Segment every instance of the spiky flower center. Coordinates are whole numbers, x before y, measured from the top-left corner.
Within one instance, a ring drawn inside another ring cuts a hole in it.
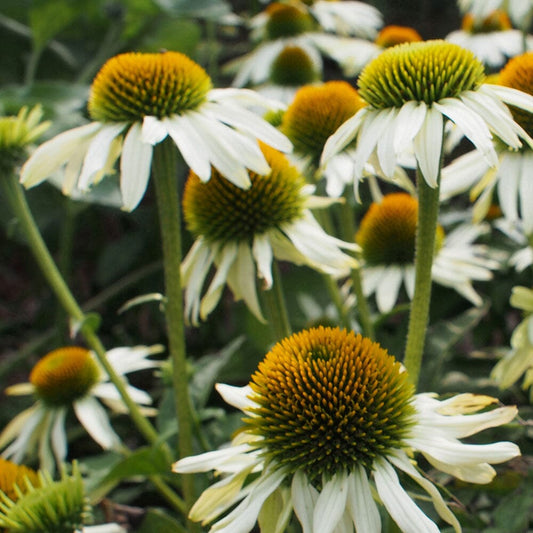
[[[533,95],[533,52],[527,52],[523,54],[510,59],[499,75],[499,84],[516,89],[531,95]],[[524,128],[530,136],[533,135],[533,115],[527,111],[511,106],[510,107],[514,120]]]
[[[49,126],[50,122],[41,122],[43,113],[40,106],[35,106],[31,111],[26,107],[21,108],[17,116],[12,116],[0,117],[0,174],[7,174],[12,172],[13,168],[25,159],[28,146],[38,138]]]
[[[254,415],[244,420],[252,432],[264,438],[261,442],[266,458],[291,471],[302,470],[315,482],[319,483],[322,476],[330,477],[341,471],[350,471],[357,465],[370,470],[375,459],[387,454],[389,450],[400,446],[413,423],[413,408],[410,403],[413,389],[399,363],[376,343],[359,335],[336,328],[320,327],[302,331],[276,344],[261,363],[252,378],[253,400],[259,406],[252,409]]]
[[[399,44],[411,42],[418,42],[423,40],[419,33],[413,28],[404,26],[392,25],[388,25],[381,30],[375,40],[375,42],[379,47],[388,48]]]
[[[292,87],[298,87],[314,81],[319,77],[319,75],[312,60],[305,50],[297,46],[286,46],[276,58],[272,64],[269,77],[271,82],[278,85]]]
[[[423,102],[428,105],[448,97],[454,98],[466,91],[476,90],[484,80],[484,67],[472,52],[457,45],[440,40],[427,41],[401,44],[387,49],[367,65],[362,72],[358,81],[359,93],[362,98],[377,109],[400,107],[410,101]]]
[[[0,492],[3,492],[11,501],[16,501],[19,497],[15,487],[16,485],[21,493],[25,493],[27,490],[27,482],[29,481],[33,487],[37,487],[39,484],[39,479],[36,471],[23,465],[19,465],[10,461],[0,458]]]
[[[505,12],[498,10],[491,12],[487,17],[481,19],[473,16],[472,14],[467,14],[463,17],[462,24],[462,29],[473,34],[482,33],[487,33],[500,31],[504,31],[512,29],[512,24],[508,16]]]
[[[210,79],[203,68],[183,54],[176,52],[165,52],[163,53],[125,53],[114,57],[106,62],[96,76],[92,84],[88,107],[92,119],[103,122],[133,122],[141,120],[146,116],[166,117],[196,109],[205,101],[207,94],[212,87]]]
[[[71,533],[82,529],[91,517],[90,506],[84,493],[83,482],[77,466],[74,465],[71,477],[64,472],[60,480],[54,482],[48,473],[39,472],[38,484],[28,486],[27,492],[15,502],[5,497],[1,497],[0,514],[0,527],[5,527],[9,532],[32,533]]]
[[[305,9],[296,5],[289,5],[276,2],[268,6],[266,10],[268,18],[265,28],[267,38],[271,40],[294,36],[310,31],[314,28],[314,23],[313,19]]]
[[[204,184],[197,175],[191,172],[186,183],[183,198],[184,217],[188,228],[195,236],[202,236],[210,242],[251,241],[254,236],[293,221],[302,217],[304,201],[301,190],[305,183],[304,179],[295,167],[291,166],[286,157],[278,151],[263,145],[262,151],[272,171],[267,175],[259,175],[253,172],[249,173],[252,184],[250,188],[245,190],[232,184],[213,168],[210,180]]]
[[[343,81],[331,81],[319,86],[303,87],[297,92],[293,101],[284,114],[281,129],[292,142],[295,150],[303,154],[312,156],[313,160],[317,162],[328,138],[347,120],[365,105],[364,101],[360,98],[356,90],[349,84]]]
[[[370,265],[412,264],[414,262],[416,233],[418,210],[418,201],[407,193],[395,193],[384,196],[380,203],[373,203],[363,218],[356,236],[356,242],[361,246],[364,259]],[[444,236],[442,228],[438,225],[436,237],[436,250],[441,247]]]
[[[52,406],[65,406],[86,395],[99,380],[100,372],[96,362],[88,350],[80,347],[64,347],[52,351],[37,362],[30,375],[30,381],[34,386],[36,395],[46,403]]]

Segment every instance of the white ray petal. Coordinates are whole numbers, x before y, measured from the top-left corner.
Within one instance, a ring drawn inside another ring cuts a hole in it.
[[[272,275],[272,271],[273,251],[267,235],[263,234],[264,235],[255,235],[253,243],[253,255],[255,259],[259,276],[264,280],[264,288],[268,290],[272,287],[273,280]]]
[[[120,439],[111,427],[108,416],[104,409],[95,398],[89,396],[76,401],[72,404],[77,417],[86,430],[97,443],[105,449],[109,449],[117,447],[120,443]]]
[[[131,126],[126,136],[124,142],[120,165],[121,173],[120,187],[123,199],[124,209],[128,211],[135,209],[143,197],[147,187],[150,175],[153,147],[149,144],[142,142],[142,130],[140,124],[136,123]]]
[[[409,101],[402,106],[398,114],[397,121],[402,126],[396,128],[394,142],[394,149],[397,154],[403,153],[408,149],[424,123],[427,110],[427,105],[423,102]]]
[[[313,513],[313,533],[332,533],[341,519],[346,507],[346,503],[348,492],[348,475],[344,472],[337,472],[331,479],[323,483],[323,486],[315,505]]]
[[[498,172],[499,179],[497,183],[498,198],[502,211],[507,219],[514,222],[518,219],[518,197],[519,181],[522,174],[522,157],[518,154],[507,154],[502,158]]]
[[[386,313],[391,311],[397,301],[402,282],[402,268],[397,265],[392,265],[387,267],[379,285],[376,287],[376,303],[381,313]]]
[[[57,464],[61,464],[65,461],[67,454],[67,439],[65,426],[66,408],[59,408],[57,411],[51,430],[51,440],[52,448]]]
[[[302,527],[303,533],[313,533],[313,514],[319,494],[317,490],[313,487],[305,475],[301,470],[297,470],[292,478],[291,490],[293,505],[295,513]]]
[[[362,466],[358,466],[355,471],[349,477],[348,497],[347,501],[348,509],[352,518],[357,533],[381,533],[381,521],[378,508],[373,498],[370,485],[365,471]]]
[[[161,120],[154,116],[144,116],[142,124],[142,142],[152,145],[152,146],[161,142],[167,137],[168,133],[165,122],[165,119]]]
[[[441,160],[441,156],[443,135],[443,117],[434,104],[431,108],[427,109],[425,118],[421,128],[414,139],[414,148],[417,161],[423,176],[425,180],[430,187],[436,187]]]

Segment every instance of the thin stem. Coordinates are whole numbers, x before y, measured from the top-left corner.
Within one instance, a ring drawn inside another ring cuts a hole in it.
[[[191,455],[193,451],[193,422],[192,411],[188,389],[188,380],[182,295],[181,277],[180,272],[182,256],[181,251],[181,221],[177,179],[177,152],[173,143],[168,139],[155,146],[152,167],[152,175],[155,187],[163,252],[165,287],[166,303],[165,307],[169,352],[173,367],[173,384],[175,399],[175,407],[179,430],[178,435],[178,451],[181,458]],[[192,476],[185,475],[182,480],[183,495],[189,509],[194,502],[195,496]]]
[[[292,330],[288,316],[278,264],[275,261],[272,266],[273,281],[273,285],[271,289],[263,292],[265,304],[275,343],[284,338],[288,337],[292,334]]]
[[[371,339],[375,339],[375,333],[368,302],[364,294],[363,289],[361,274],[358,268],[351,269],[351,277],[353,288],[357,301],[357,312],[363,335]],[[354,242],[356,233],[355,218],[353,207],[349,202],[347,198],[345,203],[340,205],[341,233],[341,238],[347,242]]]
[[[142,435],[152,444],[158,440],[158,435],[154,428],[141,412],[139,407],[131,398],[122,379],[107,360],[106,351],[93,329],[85,321],[85,316],[76,301],[60,273],[44,242],[27,203],[23,190],[14,175],[4,175],[0,181],[3,186],[5,194],[25,236],[28,244],[43,274],[56,296],[72,319],[77,323],[82,325],[80,330],[88,346],[92,349],[129,410],[129,415]]]
[[[418,220],[416,238],[415,265],[415,286],[413,298],[411,305],[405,353],[404,364],[409,374],[411,382],[416,386],[418,382],[422,360],[428,322],[431,293],[432,278],[431,274],[432,270],[439,205],[439,186],[432,188],[426,182],[420,170],[417,173],[419,207],[418,208]]]

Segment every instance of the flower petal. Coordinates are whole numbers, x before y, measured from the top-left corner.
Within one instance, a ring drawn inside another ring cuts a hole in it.
[[[357,533],[381,533],[381,520],[377,506],[373,498],[369,481],[366,472],[362,466],[358,466],[354,472],[349,476],[348,483],[348,494],[347,505]]]
[[[427,109],[425,118],[421,128],[414,139],[414,145],[415,155],[421,172],[427,184],[431,187],[437,187],[437,180],[439,173],[440,166],[443,135],[443,118],[435,103],[432,107]]]
[[[86,397],[72,403],[77,417],[86,430],[97,443],[105,449],[110,449],[120,446],[120,439],[111,427],[107,413],[94,397]]]
[[[344,472],[337,472],[331,479],[323,483],[323,486],[315,505],[313,513],[313,533],[332,533],[341,519],[345,510],[348,491],[348,475]]]

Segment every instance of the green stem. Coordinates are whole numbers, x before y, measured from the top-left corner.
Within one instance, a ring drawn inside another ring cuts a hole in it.
[[[107,360],[106,351],[93,329],[86,323],[84,314],[78,305],[60,273],[44,242],[27,203],[23,190],[14,175],[4,175],[1,180],[5,194],[25,236],[28,244],[42,272],[50,286],[68,314],[76,323],[81,324],[81,332],[88,345],[95,353],[100,363],[108,375],[129,410],[129,414],[138,429],[148,442],[155,443],[158,439],[158,435],[152,425],[142,414],[138,405],[133,401],[128,392],[124,382]]]
[[[439,205],[439,185],[433,189],[426,182],[420,170],[417,173],[419,207],[416,240],[415,263],[415,285],[413,299],[411,305],[405,353],[404,364],[409,374],[411,382],[416,386],[418,382],[421,366],[428,322],[431,293],[432,276],[431,276],[435,244]],[[440,183],[440,175],[437,182]]]
[[[357,308],[358,316],[362,331],[363,336],[373,339],[375,338],[375,333],[368,302],[364,294],[363,289],[361,274],[358,268],[351,269],[351,277],[353,288],[357,301]],[[347,197],[346,202],[340,205],[341,238],[347,242],[354,242],[356,233],[355,218],[353,207],[349,202]]]
[[[178,155],[175,145],[167,139],[155,146],[152,167],[152,176],[155,186],[163,253],[165,286],[166,304],[165,308],[169,353],[173,368],[173,383],[176,414],[178,421],[178,451],[181,458],[191,455],[193,451],[193,420],[188,388],[188,379],[182,295],[181,277],[180,273],[182,257],[181,252],[181,221],[177,177],[177,159]],[[183,495],[189,509],[195,501],[193,476],[184,476],[182,480]]]
[[[271,289],[263,292],[265,305],[275,342],[277,342],[284,338],[289,337],[292,333],[290,322],[288,316],[278,264],[275,261],[272,266],[273,284]]]

